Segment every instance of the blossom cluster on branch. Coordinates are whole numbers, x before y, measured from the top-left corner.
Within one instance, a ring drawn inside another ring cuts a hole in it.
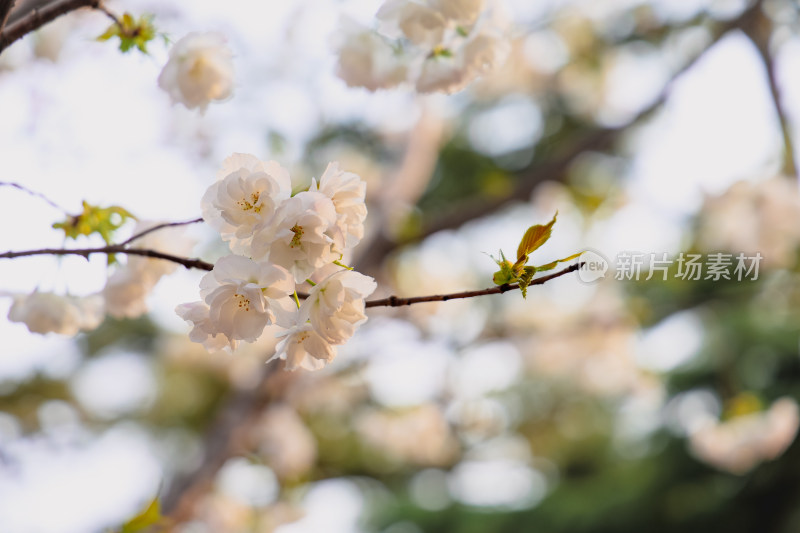
[[[249,154],[235,154],[225,160],[215,182],[204,194],[201,205],[205,221],[218,231],[233,253],[221,258],[200,282],[200,301],[179,305],[175,311],[193,327],[189,337],[210,350],[235,349],[240,341],[255,342],[270,324],[284,328],[274,358],[286,359],[286,369],[319,369],[336,356],[336,345],[344,344],[366,319],[364,299],[376,289],[372,278],[351,270],[340,262],[344,254],[362,239],[367,211],[365,203],[366,184],[355,174],[341,170],[337,163],[330,163],[318,182],[313,178],[308,189],[293,195],[289,172],[273,161],[264,162]],[[296,286],[308,282],[312,287],[302,305],[297,297]]]
[[[504,62],[510,51],[510,44],[506,35],[507,26],[498,0],[386,0],[376,15],[380,25],[376,31],[349,20],[343,22],[343,36],[336,45],[338,52],[338,74],[349,86],[362,87],[372,90],[395,87],[406,82],[413,84],[418,92],[425,93],[440,92],[451,93],[462,89],[476,78],[493,70]]]
[[[55,333],[72,337],[81,331],[96,330],[107,314],[119,319],[127,318],[131,319],[139,317],[148,312],[148,297],[162,277],[175,271],[178,265],[173,262],[130,254],[124,263],[115,260],[102,291],[83,296],[64,295],[37,289],[29,294],[9,293],[1,295],[13,297],[13,302],[8,315],[10,321],[25,324],[31,332],[40,334]],[[182,256],[190,254],[195,242],[185,236],[182,227],[165,227],[157,221],[140,220],[133,228],[134,237],[128,240],[138,249],[151,250],[169,250]]]

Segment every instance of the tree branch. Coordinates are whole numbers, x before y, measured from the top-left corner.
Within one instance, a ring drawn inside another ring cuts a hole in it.
[[[173,227],[193,224],[203,222],[203,217],[198,218],[186,221],[166,223],[160,224],[136,234],[135,234],[128,239],[120,243],[119,246],[124,246],[151,233],[168,227]]]
[[[779,121],[784,147],[784,156],[782,170],[786,175],[800,177],[794,152],[794,144],[791,132],[791,128],[781,96],[781,92],[777,78],[774,58],[770,52],[769,47],[772,26],[768,17],[762,13],[755,22],[742,29],[754,45],[758,52],[764,67],[773,105]]]
[[[258,385],[254,388],[235,392],[222,408],[204,436],[204,458],[201,466],[196,470],[171,481],[162,499],[161,505],[164,516],[169,516],[171,523],[180,523],[190,519],[195,511],[195,505],[214,484],[217,473],[228,458],[238,454],[242,455],[249,451],[247,443],[249,430],[255,426],[262,411],[271,403],[282,396],[284,388],[292,378],[294,374],[279,372],[281,364],[270,364],[263,367]]]
[[[15,0],[0,0],[0,33],[1,33],[6,24],[9,15],[15,3]]]
[[[61,211],[66,214],[69,214],[69,211],[64,208],[53,201],[43,194],[32,190],[20,184],[13,182],[0,182],[0,187],[5,186],[15,188],[24,192],[28,194],[39,198],[43,200],[51,206]]]
[[[461,299],[496,294],[501,294],[513,290],[519,289],[519,284],[506,284],[485,289],[437,295],[402,298],[395,296],[366,302],[366,308],[377,307],[397,307],[427,302],[442,302],[450,300]],[[538,278],[532,280],[529,285],[540,285],[549,281],[580,269],[583,263],[577,263],[560,271]]]
[[[194,268],[207,271],[212,271],[214,265],[197,258],[186,258],[148,249],[127,248],[126,244],[148,233],[168,227],[190,224],[202,221],[202,218],[189,221],[163,224],[142,232],[119,244],[102,247],[75,249],[49,248],[23,251],[11,251],[0,254],[0,259],[10,259],[41,255],[78,255],[88,258],[89,255],[99,253],[108,255],[113,254],[124,254],[141,256],[169,261],[182,265],[187,268]],[[502,293],[519,289],[519,284],[505,284],[499,286],[483,289],[438,295],[434,295],[405,298],[394,296],[365,302],[366,308],[377,307],[397,307],[428,302],[438,302]],[[558,272],[537,278],[531,281],[529,285],[539,285],[579,269],[582,263],[577,263]],[[302,298],[306,298],[307,294],[298,294]]]
[[[101,6],[102,0],[61,0],[46,4],[41,9],[34,7],[30,12],[18,19],[8,24],[0,33],[0,53],[14,42],[29,33],[56,19],[60,16],[75,10],[85,7],[97,9]]]
[[[11,259],[21,257],[41,255],[54,255],[58,256],[69,255],[78,255],[88,258],[89,255],[98,253],[105,254],[123,254],[143,256],[156,259],[160,259],[180,264],[187,268],[194,268],[208,271],[212,270],[214,265],[196,258],[186,258],[148,249],[128,248],[123,244],[92,248],[72,249],[49,248],[23,251],[11,251],[0,254],[0,259]]]

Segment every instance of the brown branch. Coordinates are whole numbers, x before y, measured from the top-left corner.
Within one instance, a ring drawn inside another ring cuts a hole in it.
[[[174,262],[189,268],[211,271],[214,265],[197,258],[186,258],[148,249],[128,248],[125,245],[147,233],[167,227],[183,225],[199,222],[203,219],[189,221],[163,224],[140,233],[120,244],[102,247],[75,249],[51,248],[0,253],[0,259],[10,259],[41,255],[78,255],[88,258],[89,255],[99,253],[108,255],[113,254],[122,254],[135,255]],[[494,294],[501,294],[508,291],[520,289],[518,284],[505,284],[491,288],[447,294],[402,298],[395,296],[365,302],[366,308],[377,307],[397,307],[428,302],[440,302],[457,299],[461,299]],[[540,285],[550,280],[578,270],[582,263],[577,263],[558,272],[532,280],[530,285]],[[300,297],[308,297],[301,293]]]
[[[103,12],[110,19],[121,29],[123,26],[122,20],[114,13],[109,10],[101,1],[97,8],[98,10]]]
[[[367,308],[376,307],[397,307],[428,302],[442,302],[450,300],[469,298],[495,294],[501,294],[513,290],[519,289],[519,284],[506,284],[485,289],[437,295],[402,298],[394,296],[377,300],[372,300],[365,303]],[[582,266],[582,263],[577,263],[560,271],[538,278],[532,280],[529,285],[541,285],[551,280],[576,271]]]
[[[208,271],[212,270],[214,265],[196,258],[187,258],[147,249],[128,248],[123,245],[110,245],[103,247],[76,249],[50,248],[21,251],[9,251],[4,253],[0,253],[0,259],[12,259],[20,257],[43,255],[53,255],[57,256],[70,255],[78,255],[88,258],[89,255],[99,253],[108,255],[111,254],[123,254],[143,256],[156,259],[160,259],[180,264],[187,268],[194,268]]]
[[[166,228],[193,224],[203,222],[203,217],[192,219],[192,220],[177,222],[166,223],[160,224],[136,234],[135,234],[128,239],[120,243],[119,246],[124,246],[153,232]]]
[[[281,364],[274,363],[263,367],[258,387],[235,392],[219,412],[214,423],[208,428],[203,439],[204,445],[204,456],[202,464],[198,469],[175,479],[170,482],[161,502],[163,516],[169,516],[170,523],[180,523],[190,519],[196,510],[196,505],[214,484],[218,472],[228,458],[238,454],[242,455],[249,452],[248,442],[250,429],[255,426],[261,413],[268,405],[281,397],[286,386],[296,374],[280,372]]]
[[[37,8],[33,8],[29,13],[14,21],[9,23],[0,33],[0,52],[19,39],[31,32],[54,20],[60,16],[75,10],[86,7],[97,9],[101,6],[102,0],[61,0],[43,5],[41,9]]]

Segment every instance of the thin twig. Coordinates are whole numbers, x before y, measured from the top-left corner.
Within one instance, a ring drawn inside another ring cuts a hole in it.
[[[0,254],[0,259],[11,259],[21,257],[43,255],[53,255],[57,256],[72,255],[78,255],[88,258],[89,255],[98,253],[107,255],[114,254],[123,254],[143,256],[156,259],[160,259],[173,262],[182,265],[187,268],[194,268],[202,270],[211,271],[214,265],[196,258],[186,258],[148,249],[128,248],[122,245],[110,245],[102,247],[76,249],[54,248],[20,251],[10,251]]]
[[[102,0],[100,2],[96,9],[104,13],[120,28],[124,27],[121,20],[117,15],[106,8]]]
[[[32,190],[20,184],[13,182],[0,182],[0,187],[6,186],[15,188],[24,192],[28,194],[39,198],[43,200],[51,206],[59,210],[68,215],[70,214],[68,210],[64,208],[47,197],[43,194]]]
[[[192,219],[192,220],[177,222],[165,223],[157,225],[134,235],[119,244],[119,246],[125,246],[130,243],[141,238],[150,233],[169,227],[188,225],[203,222],[203,217]]]
[[[0,53],[14,42],[29,33],[56,19],[60,16],[70,12],[84,7],[88,7],[97,9],[101,4],[101,0],[63,0],[44,5],[41,9],[35,8],[22,18],[11,23],[0,32]]]
[[[366,302],[366,308],[377,307],[397,307],[427,302],[442,302],[450,300],[468,298],[496,294],[501,294],[510,291],[519,289],[519,284],[506,284],[485,289],[437,295],[402,298],[395,296]],[[583,263],[577,263],[560,271],[532,280],[530,285],[540,285],[559,277],[578,270]]]
[[[770,52],[770,38],[772,31],[771,23],[768,17],[762,13],[757,22],[743,29],[757,50],[764,66],[773,105],[779,121],[784,145],[784,156],[782,170],[787,176],[800,177],[794,151],[794,144],[791,132],[791,126],[782,99],[775,66],[775,59]]]

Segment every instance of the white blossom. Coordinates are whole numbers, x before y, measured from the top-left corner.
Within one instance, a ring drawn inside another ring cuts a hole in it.
[[[108,279],[102,293],[105,303],[105,311],[116,318],[137,318],[148,311],[147,298],[162,276],[172,273],[179,265],[170,261],[129,254],[125,264],[117,265],[117,269]],[[131,242],[130,247],[165,252],[178,256],[188,256],[196,241],[186,237],[183,227],[167,227],[150,232]],[[139,221],[134,228],[133,234],[137,235],[160,224],[156,221]]]
[[[432,49],[443,41],[448,22],[444,15],[437,10],[425,4],[411,0],[387,0],[379,10],[375,17],[385,22],[384,29],[393,37],[397,37],[399,32],[415,45]],[[399,31],[394,31],[393,26]]]
[[[200,295],[209,307],[209,324],[204,330],[214,333],[221,333],[230,339],[255,342],[266,325],[287,321],[296,307],[289,297],[295,287],[292,277],[286,269],[269,263],[259,263],[241,256],[229,255],[218,260],[212,271],[205,275],[200,282]]]
[[[717,468],[736,474],[743,474],[755,467],[763,461],[775,459],[783,453],[794,440],[800,423],[797,401],[788,397],[783,397],[774,402],[767,411],[738,416],[723,422],[708,422],[690,436],[690,447],[695,456]]]
[[[168,93],[174,103],[180,102],[190,109],[199,108],[204,111],[212,100],[222,100],[231,96],[233,85],[233,73],[232,52],[225,42],[225,37],[217,33],[199,33],[193,32],[185,36],[173,45],[169,54],[169,58],[158,79],[159,86]]]
[[[383,36],[367,28],[361,27],[350,21],[344,21],[341,33],[343,37],[340,43],[335,43],[334,47],[338,53],[338,76],[351,87],[363,87],[371,91],[395,87],[407,80],[407,60],[400,50],[396,48]]]
[[[332,162],[327,167],[318,184],[312,179],[312,184],[310,190],[317,190],[332,200],[337,214],[337,224],[345,236],[345,248],[351,248],[358,244],[364,235],[364,224],[367,214],[367,210],[365,202],[366,184],[357,174],[340,170],[338,162]]]
[[[262,162],[253,155],[236,153],[226,159],[217,175],[218,181],[208,188],[202,199],[201,204],[204,220],[221,234],[223,240],[228,241],[233,252],[249,255],[249,247],[254,233],[261,229],[271,221],[279,205],[291,197],[291,181],[288,171],[275,161]]]
[[[448,19],[462,26],[470,26],[476,22],[486,7],[486,0],[433,0],[433,5]]]
[[[497,32],[486,30],[475,32],[454,46],[448,48],[446,53],[439,53],[429,57],[424,62],[419,76],[416,83],[417,90],[422,93],[437,92],[451,93],[462,89],[476,78],[492,70],[501,64],[507,57],[510,51],[510,43]]]
[[[53,293],[36,291],[29,295],[16,295],[8,314],[9,321],[24,323],[31,332],[43,334],[51,332],[72,336],[76,334],[81,330],[93,330],[103,321],[103,299],[97,295],[93,295],[81,298],[77,297],[57,295]]]
[[[389,86],[370,82],[371,50],[375,48],[374,44],[386,40],[384,47],[403,51],[394,57],[404,62],[407,73],[403,76],[413,83],[418,92],[454,92],[462,89],[475,79],[498,67],[508,57],[511,48],[507,33],[507,20],[500,0],[387,0],[378,11],[377,16],[381,23],[378,31],[359,33],[359,60],[351,62],[355,67],[344,72],[342,66],[344,49],[340,50],[340,75],[350,85],[364,86],[370,89]],[[400,84],[399,79],[391,85]]]
[[[800,243],[800,193],[794,177],[776,176],[757,183],[741,181],[733,184],[722,195],[706,198],[700,213],[697,235],[698,245],[702,250],[716,251],[723,250],[750,255],[760,252],[764,259],[763,265],[767,268],[787,268],[794,264]]]
[[[148,311],[147,298],[158,280],[158,278],[147,275],[147,271],[128,269],[123,267],[115,272],[108,278],[102,293],[105,300],[105,308],[107,313],[117,318],[137,318]]]
[[[267,362],[277,359],[286,360],[285,369],[291,371],[301,368],[308,370],[316,370],[320,369],[333,360],[336,355],[336,349],[314,330],[313,326],[308,322],[298,322],[291,328],[277,335],[285,338],[277,344],[275,353]]]
[[[259,452],[265,457],[267,463],[281,479],[294,479],[308,472],[313,466],[317,457],[317,450],[316,439],[303,420],[293,408],[285,404],[279,404],[269,408],[255,425],[255,438],[258,443]]]
[[[178,305],[175,310],[178,315],[184,320],[192,324],[193,328],[189,335],[191,341],[203,344],[206,349],[211,352],[225,349],[234,350],[238,347],[238,341],[230,339],[223,333],[217,332],[209,317],[209,307],[202,301],[197,301]]]
[[[300,321],[309,320],[315,330],[323,339],[332,344],[344,344],[355,332],[356,328],[367,320],[364,299],[375,291],[377,286],[373,278],[354,271],[343,270],[333,274],[314,286],[300,308]]]
[[[254,237],[252,247],[253,256],[262,259],[266,259],[289,270],[298,283],[304,281],[317,269],[339,259],[344,249],[345,238],[344,234],[337,224],[337,215],[334,203],[329,197],[317,191],[304,191],[284,202],[276,213],[274,223],[270,229],[257,233]]]

